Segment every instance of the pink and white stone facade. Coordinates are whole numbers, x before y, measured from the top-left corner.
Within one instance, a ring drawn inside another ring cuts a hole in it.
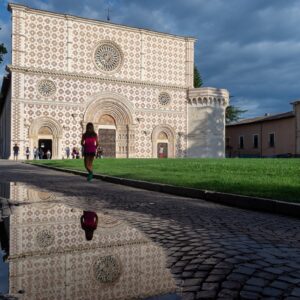
[[[131,157],[146,158],[157,157],[157,143],[163,142],[168,144],[168,157],[207,156],[220,157],[224,156],[224,127],[215,131],[214,119],[222,120],[222,127],[224,123],[224,111],[228,103],[228,91],[218,89],[193,89],[194,47],[195,39],[124,26],[98,21],[33,9],[21,5],[9,4],[12,15],[12,64],[8,66],[11,77],[11,89],[7,94],[0,118],[0,123],[4,126],[0,131],[0,155],[4,158],[11,157],[13,143],[18,143],[20,147],[20,158],[24,157],[25,147],[38,147],[38,139],[47,138],[52,140],[52,158],[62,158],[66,147],[78,147],[86,122],[93,122],[96,130],[103,128],[115,128],[116,142],[116,157]],[[205,135],[206,143],[199,143],[195,140],[202,136],[193,134],[193,125],[200,112],[202,131],[208,129]],[[193,105],[193,98],[202,97],[203,92],[208,100],[199,106]],[[102,124],[100,119],[107,115],[113,118],[114,124]],[[193,149],[189,150],[189,145],[193,145]],[[49,131],[46,135],[44,127]],[[10,120],[6,121],[9,114]]]

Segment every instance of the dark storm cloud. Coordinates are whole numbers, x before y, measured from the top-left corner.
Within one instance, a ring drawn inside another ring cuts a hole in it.
[[[91,0],[87,1],[59,0],[19,0],[14,2],[25,4],[32,7],[49,10],[103,20],[106,19],[108,3],[110,7],[112,22],[176,34],[196,37],[197,41],[195,55],[195,59],[202,76],[205,86],[227,88],[233,96],[232,103],[248,110],[247,115],[252,116],[267,113],[273,113],[291,110],[289,102],[300,97],[300,93],[298,81],[300,77],[300,28],[298,24],[300,17],[300,4],[298,0],[285,1],[281,0],[174,0]],[[3,30],[0,36],[4,41],[8,41],[10,29],[8,22],[9,13],[0,13]]]

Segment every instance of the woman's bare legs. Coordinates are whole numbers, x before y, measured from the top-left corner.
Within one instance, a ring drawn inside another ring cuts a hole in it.
[[[85,155],[84,160],[85,167],[89,174],[88,176],[88,180],[91,180],[93,175],[93,164],[94,156],[86,156]]]

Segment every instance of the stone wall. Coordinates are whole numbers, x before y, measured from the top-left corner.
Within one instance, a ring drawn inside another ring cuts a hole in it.
[[[187,157],[214,157],[216,158],[225,156],[225,110],[228,104],[229,98],[228,90],[211,88],[198,88],[189,90],[188,99],[188,134]]]

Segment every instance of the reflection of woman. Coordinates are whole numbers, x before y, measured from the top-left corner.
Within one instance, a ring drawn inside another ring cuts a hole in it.
[[[97,227],[98,221],[98,217],[96,213],[92,211],[83,211],[83,215],[81,217],[81,226],[84,231],[85,231],[86,239],[88,240],[92,240],[94,231]]]

